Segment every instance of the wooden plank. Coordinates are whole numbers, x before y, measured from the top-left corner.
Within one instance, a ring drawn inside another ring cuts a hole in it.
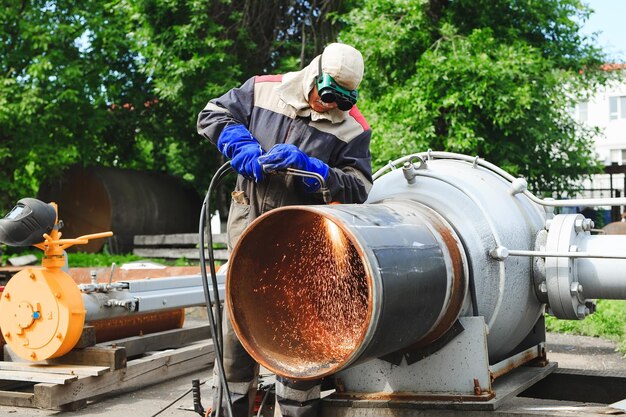
[[[5,371],[16,371],[39,372],[43,372],[53,374],[59,374],[83,376],[97,376],[109,371],[110,367],[98,366],[70,365],[35,364],[33,363],[15,362],[0,362],[0,370]]]
[[[36,407],[50,409],[76,401],[115,391],[124,390],[146,386],[205,368],[214,360],[213,342],[209,340],[178,349],[165,352],[160,352],[149,358],[145,358],[129,361],[127,368],[113,371],[97,377],[89,377],[81,378],[67,385],[45,384],[38,384],[34,386],[35,397],[34,402]]]
[[[32,393],[15,392],[9,391],[0,391],[0,405],[6,406],[27,407],[34,407],[34,394]]]
[[[176,329],[140,336],[136,336],[123,339],[118,339],[113,342],[106,342],[96,346],[107,347],[113,345],[126,348],[126,357],[135,356],[149,351],[178,348],[198,341],[210,339],[211,336],[209,324],[193,327],[189,327],[180,329]]]
[[[138,235],[134,236],[134,246],[151,246],[174,245],[197,245],[199,241],[197,233],[190,233],[188,234],[143,235]]]
[[[95,326],[85,325],[81,334],[80,338],[74,347],[74,349],[80,348],[84,348],[90,346],[94,346],[96,343],[96,337]]]
[[[78,375],[56,374],[43,372],[4,370],[0,370],[0,380],[24,381],[49,383],[58,384],[64,384],[78,379]]]
[[[45,362],[37,362],[36,364],[47,366],[52,365],[68,365],[72,366],[77,365],[95,366],[106,367],[110,369],[118,369],[123,368],[126,364],[126,358],[125,349],[122,347],[113,348],[115,347],[88,347],[83,349],[75,349],[58,358],[49,359]],[[8,345],[3,346],[5,363],[33,364],[34,363],[20,358]]]
[[[184,366],[189,362],[203,355],[207,366],[214,361],[214,349],[212,340],[207,341],[200,342],[174,350],[155,352],[153,355],[133,360],[131,366],[128,367],[125,375],[125,379],[143,378],[143,375],[155,371],[160,372],[170,368],[176,368],[179,366]]]
[[[199,259],[199,250],[194,248],[152,248],[138,247],[133,250],[133,254],[143,257],[173,259],[184,258],[196,260]],[[227,250],[223,249],[214,250],[214,256],[216,260],[227,260],[229,255]]]
[[[180,246],[187,245],[191,246],[199,244],[199,238],[197,233],[190,233],[186,234],[177,234],[155,235],[134,235],[134,246],[162,246],[166,245],[175,246]],[[212,239],[214,244],[226,244],[226,234],[213,234]]]
[[[61,357],[48,360],[48,363],[55,364],[80,365],[101,366],[108,367],[112,370],[123,369],[126,365],[126,353],[124,347],[107,347],[95,346],[82,349],[76,349],[69,352]]]

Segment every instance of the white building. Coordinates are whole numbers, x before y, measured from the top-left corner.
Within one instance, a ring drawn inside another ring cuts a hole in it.
[[[606,165],[626,165],[626,83],[615,83],[615,85],[603,88],[594,95],[589,102],[579,103],[576,108],[578,120],[592,126],[601,128],[602,133],[596,140],[595,149],[599,158]]]
[[[576,106],[575,115],[579,121],[600,129],[600,133],[595,139],[595,149],[598,159],[604,163],[607,174],[596,175],[584,185],[586,197],[595,197],[624,196],[626,164],[626,82],[619,82],[600,89],[594,94],[588,102],[581,102]]]

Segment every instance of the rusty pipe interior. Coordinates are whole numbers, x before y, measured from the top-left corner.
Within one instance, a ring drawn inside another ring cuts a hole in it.
[[[446,331],[456,319],[465,297],[464,255],[460,243],[449,226],[429,209],[414,202],[396,202],[392,204],[283,207],[261,216],[247,228],[233,251],[227,276],[226,303],[235,331],[247,351],[260,363],[277,374],[293,378],[312,379],[335,373],[347,366],[404,349],[422,340],[434,340]]]

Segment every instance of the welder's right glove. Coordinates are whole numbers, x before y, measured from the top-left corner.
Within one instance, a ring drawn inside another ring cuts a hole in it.
[[[276,144],[263,156],[258,160],[267,170],[279,170],[291,167],[297,169],[319,174],[325,181],[328,177],[329,173],[329,166],[321,160],[309,156],[293,144]],[[307,192],[314,192],[318,190],[321,185],[317,179],[313,178],[301,178]]]
[[[263,177],[263,170],[257,159],[265,153],[259,143],[252,135],[245,126],[238,124],[225,126],[217,141],[217,147],[221,153],[231,160],[231,165],[236,172],[247,178],[252,179],[256,182],[262,181]]]

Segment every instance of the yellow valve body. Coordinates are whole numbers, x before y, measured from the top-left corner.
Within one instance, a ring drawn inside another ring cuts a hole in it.
[[[85,311],[81,294],[74,280],[67,274],[59,269],[31,268],[20,271],[10,280],[1,294],[0,305],[0,328],[6,342],[17,355],[26,360],[39,361],[60,356],[70,351],[80,339],[85,319]]]

